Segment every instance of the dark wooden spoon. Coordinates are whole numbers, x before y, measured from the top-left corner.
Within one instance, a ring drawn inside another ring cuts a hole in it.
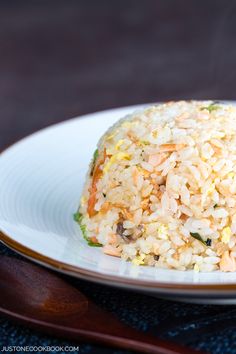
[[[189,349],[175,344],[160,340],[156,338],[135,330],[118,321],[114,316],[100,309],[75,288],[67,283],[52,272],[27,262],[12,257],[0,256],[0,313],[8,316],[22,323],[51,334],[77,341],[86,340],[127,349],[131,349],[142,353],[165,354],[189,354]],[[191,349],[192,354],[199,353]]]

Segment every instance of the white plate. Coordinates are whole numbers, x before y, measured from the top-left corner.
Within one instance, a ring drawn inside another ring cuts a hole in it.
[[[221,303],[234,303],[236,299],[236,273],[197,273],[192,271],[160,270],[150,267],[138,267],[117,258],[111,257],[103,254],[100,248],[89,247],[83,239],[78,226],[73,220],[73,214],[77,209],[87,167],[98,140],[102,133],[119,118],[143,106],[131,106],[92,114],[71,120],[45,129],[22,140],[3,152],[0,157],[0,239],[11,248],[39,263],[57,270],[77,277],[115,286],[144,291],[161,296],[165,296],[194,301]]]

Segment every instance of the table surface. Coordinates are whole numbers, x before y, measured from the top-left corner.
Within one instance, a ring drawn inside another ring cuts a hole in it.
[[[0,149],[43,127],[86,113],[126,105],[174,99],[234,99],[236,91],[236,1],[208,0],[203,1],[193,0],[138,0],[69,0],[13,1],[0,0]],[[67,278],[103,307],[113,312],[123,321],[138,329],[200,349],[205,349],[214,354],[236,353],[236,306],[211,306],[184,304],[163,300]],[[0,352],[3,345],[64,345],[69,343],[19,326],[0,317]],[[84,343],[80,347],[80,353],[124,353],[124,351],[109,349]],[[13,257],[17,255],[1,244],[0,253],[7,253]]]

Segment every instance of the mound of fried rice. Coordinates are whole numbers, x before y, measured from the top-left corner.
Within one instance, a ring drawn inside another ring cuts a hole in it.
[[[134,113],[120,120],[103,135],[99,142],[89,169],[78,212],[75,216],[80,225],[85,236],[91,246],[102,246],[104,253],[131,261],[134,265],[143,265],[182,270],[209,271],[218,270],[231,272],[236,270],[236,107],[230,104],[211,101],[181,101],[155,105]]]

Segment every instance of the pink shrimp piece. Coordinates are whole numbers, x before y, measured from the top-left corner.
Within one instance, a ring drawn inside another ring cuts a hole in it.
[[[137,186],[138,182],[139,172],[137,168],[135,166],[132,172],[133,181],[136,186]]]
[[[153,154],[149,155],[148,162],[150,164],[155,167],[161,164],[166,158],[166,154],[162,153],[160,154]]]
[[[226,272],[234,272],[236,269],[236,264],[235,259],[230,253],[229,255],[229,251],[225,251],[222,256],[220,263],[220,270]]]
[[[160,151],[163,152],[169,152],[178,151],[182,149],[185,145],[186,144],[162,144],[164,145],[160,145]]]
[[[108,255],[119,257],[121,256],[121,254],[120,250],[115,247],[111,245],[105,245],[103,248],[103,252]]]

